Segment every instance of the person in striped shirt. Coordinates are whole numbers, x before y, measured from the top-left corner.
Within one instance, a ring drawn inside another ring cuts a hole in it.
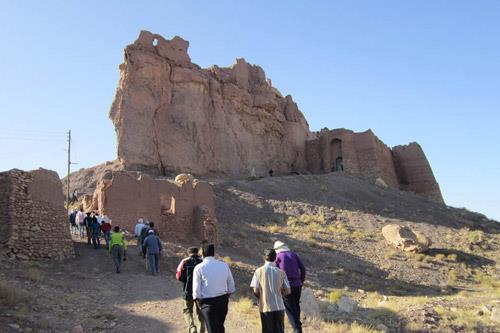
[[[262,333],[284,333],[284,318],[285,306],[283,300],[283,296],[290,294],[291,289],[285,272],[275,266],[274,262],[276,259],[276,253],[274,249],[270,248],[264,251],[264,265],[258,268],[255,272],[250,285],[254,294],[259,300],[259,308],[261,320]]]

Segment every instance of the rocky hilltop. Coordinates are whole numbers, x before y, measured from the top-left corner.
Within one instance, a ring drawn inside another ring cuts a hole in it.
[[[228,68],[213,66],[205,70],[192,62],[187,52],[189,43],[178,36],[170,40],[143,30],[134,43],[126,47],[124,63],[120,67],[121,79],[109,114],[116,128],[118,147],[118,158],[128,170],[148,170],[155,169],[163,176],[166,171],[187,172],[198,174],[216,173],[233,174],[249,174],[252,169],[263,172],[271,168],[279,172],[288,172],[295,168],[301,171],[306,170],[305,153],[305,142],[309,135],[308,124],[291,96],[284,97],[270,83],[261,67],[249,64],[243,59],[237,59],[236,64]]]
[[[370,131],[358,133],[343,129],[310,131],[306,120],[290,95],[285,97],[270,83],[261,67],[247,63],[244,59],[237,59],[235,64],[228,68],[213,66],[205,70],[192,62],[188,54],[188,42],[179,37],[169,40],[147,31],[142,31],[136,41],[125,48],[124,63],[120,65],[120,80],[110,112],[117,133],[118,163],[112,164],[125,170],[146,172],[161,176],[182,172],[205,176],[262,176],[272,169],[276,174],[323,173],[342,171],[391,187],[424,195],[440,203],[444,202],[438,185],[423,151],[417,143],[389,148]]]

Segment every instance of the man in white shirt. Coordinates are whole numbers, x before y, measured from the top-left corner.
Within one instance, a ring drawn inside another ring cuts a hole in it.
[[[75,221],[79,231],[79,236],[81,240],[83,237],[83,232],[85,228],[85,223],[84,221],[86,216],[84,212],[82,206],[76,216]]]
[[[259,299],[259,307],[262,329],[262,333],[284,333],[284,318],[285,306],[283,300],[283,296],[290,294],[290,286],[285,272],[275,266],[274,262],[276,258],[276,251],[271,248],[265,250],[264,255],[265,264],[256,270],[250,285],[252,287],[254,295]]]
[[[207,327],[208,333],[225,333],[224,323],[228,310],[229,295],[235,291],[235,287],[234,280],[228,265],[225,262],[214,259],[214,254],[215,250],[213,244],[209,244],[202,247],[203,262],[199,264],[194,268],[193,275],[193,297],[201,311],[202,315]]]

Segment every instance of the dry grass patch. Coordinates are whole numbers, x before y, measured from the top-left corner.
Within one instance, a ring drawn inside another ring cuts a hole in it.
[[[338,302],[342,296],[342,292],[338,290],[332,290],[328,295],[329,302],[330,301],[334,303],[338,303]]]
[[[451,269],[448,271],[447,284],[450,286],[456,286],[458,281],[458,275],[455,269]]]
[[[267,230],[269,231],[267,232],[274,233],[272,234],[279,232],[281,228],[277,224],[273,224],[273,225],[268,226]]]
[[[438,260],[443,261],[445,259],[446,255],[442,253],[439,253],[435,255],[435,258]]]
[[[9,307],[27,305],[33,301],[32,296],[26,291],[20,288],[14,284],[4,281],[0,281],[0,304],[2,304]]]
[[[30,268],[26,273],[26,278],[30,281],[35,284],[37,284],[41,283],[44,277],[44,273],[38,269],[34,268]]]

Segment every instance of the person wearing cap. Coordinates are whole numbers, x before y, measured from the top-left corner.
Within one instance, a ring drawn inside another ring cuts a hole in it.
[[[277,254],[275,262],[276,266],[286,273],[290,285],[291,293],[288,295],[284,296],[284,302],[286,314],[295,333],[302,333],[302,324],[300,320],[300,301],[302,286],[305,280],[306,274],[306,270],[299,256],[290,250],[286,244],[280,241],[276,241],[274,244],[274,249]]]
[[[120,232],[120,226],[115,226],[112,233],[111,232],[109,247],[109,251],[112,255],[116,270],[116,273],[121,273],[122,260],[125,261],[126,259],[126,255],[127,245],[125,241],[124,236],[122,232]]]
[[[254,294],[259,300],[259,309],[262,329],[262,333],[284,333],[284,318],[285,306],[283,301],[283,297],[291,294],[290,286],[285,272],[274,265],[276,258],[276,251],[271,248],[264,251],[264,265],[258,268],[254,274],[250,285]]]
[[[183,292],[184,306],[183,310],[184,318],[189,328],[189,333],[205,333],[205,327],[200,309],[194,305],[193,297],[192,293],[193,273],[195,267],[203,261],[198,254],[198,247],[190,247],[188,250],[188,257],[183,259],[179,264],[176,271],[176,280],[183,282]],[[199,331],[197,331],[197,327],[193,318],[193,308],[195,308],[197,319],[198,317]]]
[[[215,249],[213,244],[207,244],[202,247],[203,262],[199,264],[194,268],[193,275],[193,298],[200,309],[208,331],[208,333],[225,333],[224,323],[228,310],[229,297],[235,290],[234,280],[228,265],[225,262],[214,259]]]
[[[162,248],[162,244],[160,238],[156,235],[154,230],[150,229],[148,232],[148,236],[144,239],[142,246],[143,254],[144,252],[146,256],[148,261],[148,266],[150,270],[152,275],[158,274],[160,272],[159,267],[159,262],[161,255]]]

